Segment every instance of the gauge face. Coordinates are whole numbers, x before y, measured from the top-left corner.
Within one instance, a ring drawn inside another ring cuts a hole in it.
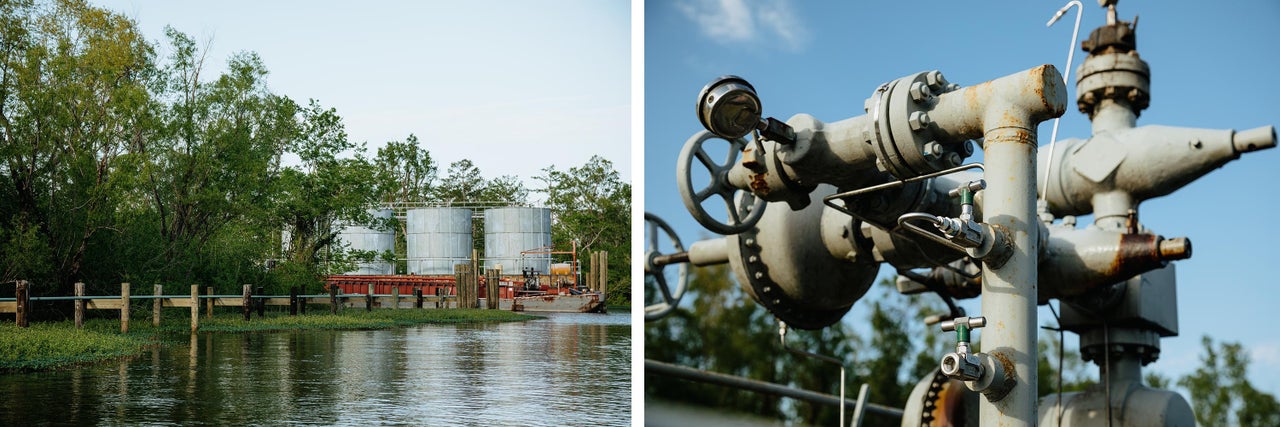
[[[725,76],[714,81],[704,88],[699,98],[698,116],[705,128],[720,137],[731,140],[743,137],[757,127],[762,114],[761,103],[752,86],[744,80],[734,76]]]
[[[754,129],[761,116],[760,106],[757,100],[749,93],[735,88],[716,101],[712,101],[710,121],[712,126],[712,131],[722,137],[736,139],[744,136]]]

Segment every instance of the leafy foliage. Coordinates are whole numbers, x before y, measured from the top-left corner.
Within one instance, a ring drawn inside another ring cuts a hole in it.
[[[1258,390],[1247,380],[1247,369],[1250,362],[1248,355],[1240,344],[1226,342],[1216,346],[1211,338],[1204,336],[1201,341],[1205,352],[1201,359],[1201,365],[1194,372],[1183,377],[1177,383],[1191,393],[1192,407],[1199,425],[1216,425],[1265,426],[1280,425],[1280,404],[1273,395]]]
[[[543,190],[547,195],[547,205],[553,211],[553,242],[578,241],[579,259],[586,259],[585,254],[594,251],[608,251],[609,278],[607,299],[610,305],[622,305],[630,303],[630,248],[631,184],[623,182],[610,161],[599,156],[594,156],[584,164],[562,172],[553,166],[543,169],[544,175],[538,178],[547,185]]]

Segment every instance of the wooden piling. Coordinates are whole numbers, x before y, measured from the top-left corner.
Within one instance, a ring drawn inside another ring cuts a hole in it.
[[[78,329],[83,329],[85,306],[85,301],[77,298],[74,302],[74,318],[75,324]],[[74,286],[75,297],[85,297],[85,286],[83,282],[77,282]]]
[[[295,286],[290,287],[289,302],[289,316],[297,316],[298,296],[298,288],[299,287]]]
[[[242,308],[244,320],[247,321],[251,320],[252,306],[252,290],[251,285],[243,285],[242,296]]]
[[[423,296],[423,292],[421,288],[415,288],[414,292],[415,302],[414,308],[418,309],[422,309],[423,307],[424,300]]]
[[[586,277],[586,284],[589,289],[593,290],[597,288],[597,281],[598,277],[597,273],[599,268],[598,262],[599,258],[597,252],[591,252],[589,255],[589,271]]]
[[[256,308],[258,316],[260,319],[264,318],[265,314],[266,298],[258,298],[255,303]],[[260,286],[255,290],[259,296],[265,295],[264,287]]]
[[[373,304],[374,284],[370,283],[367,287],[366,300],[366,311],[371,311]]]
[[[210,297],[207,298],[207,302],[206,319],[212,319],[213,315],[216,298],[213,298],[214,292],[214,287],[210,286],[206,288],[206,296]]]
[[[392,286],[392,309],[398,309],[400,301],[399,296],[399,286]]]
[[[487,291],[486,305],[488,309],[497,309],[499,305],[500,280],[501,270],[499,269],[490,269],[486,271],[486,293]]]
[[[191,330],[193,333],[198,330],[199,320],[199,310],[200,306],[199,301],[199,285],[192,284],[191,287],[191,299],[190,303],[191,313]],[[192,351],[194,355],[194,345]],[[194,334],[193,338],[194,341]]]
[[[29,299],[29,282],[19,279],[16,283],[15,298],[16,296],[16,322],[18,327],[28,328]]]
[[[329,287],[330,300],[330,304],[331,314],[337,314],[338,310],[338,288],[335,284],[330,284]]]
[[[130,306],[130,284],[126,282],[121,284],[121,307],[120,311],[121,325],[121,333],[127,333],[129,330]]]
[[[153,301],[153,327],[159,327],[161,322],[161,311],[163,300],[160,298],[155,298]],[[162,297],[163,295],[163,286],[159,284],[155,284],[153,287],[153,295],[157,297]]]
[[[601,293],[602,302],[607,289],[608,281],[608,251],[600,251],[599,254],[600,274],[597,283],[597,292]]]

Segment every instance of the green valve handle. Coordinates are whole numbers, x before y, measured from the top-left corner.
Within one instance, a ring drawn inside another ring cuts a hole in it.
[[[971,330],[983,327],[987,324],[985,317],[960,317],[952,320],[943,321],[940,325],[943,331],[957,331],[957,343],[969,343]]]
[[[962,205],[972,205],[974,202],[973,195],[976,192],[986,188],[985,180],[978,179],[980,180],[971,181],[967,183],[949,191],[948,194],[952,197],[960,197]]]

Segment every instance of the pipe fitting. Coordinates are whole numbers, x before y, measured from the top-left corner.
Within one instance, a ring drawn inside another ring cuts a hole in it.
[[[1001,352],[996,351],[989,353],[978,353],[974,355],[981,369],[982,374],[978,379],[965,381],[966,387],[973,391],[982,393],[989,402],[997,402],[1005,398],[1017,383],[1015,372],[1015,366],[1008,356]]]
[[[1263,126],[1256,128],[1237,132],[1233,135],[1232,142],[1233,147],[1237,153],[1243,153],[1273,148],[1276,146],[1276,132],[1274,126]]]
[[[973,354],[955,352],[945,355],[942,359],[940,365],[940,369],[943,374],[950,378],[968,382],[978,380],[982,377],[984,370],[979,357]]]

